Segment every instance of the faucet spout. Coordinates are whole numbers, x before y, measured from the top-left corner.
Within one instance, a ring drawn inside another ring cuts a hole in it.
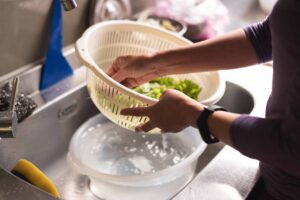
[[[65,11],[69,11],[75,9],[77,7],[77,3],[76,0],[60,0],[61,3]]]

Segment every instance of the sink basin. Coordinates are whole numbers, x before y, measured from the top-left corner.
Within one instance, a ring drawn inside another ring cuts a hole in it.
[[[67,58],[74,68],[74,75],[68,78],[48,89],[42,92],[38,92],[38,86],[40,70],[41,66],[37,66],[23,74],[20,77],[22,87],[20,89],[27,93],[30,93],[32,98],[37,102],[38,107],[32,115],[17,126],[17,137],[13,139],[0,140],[0,180],[0,196],[5,200],[9,199],[20,200],[29,200],[37,193],[41,193],[41,191],[34,187],[29,187],[26,183],[21,181],[8,172],[20,158],[27,159],[34,163],[52,179],[61,193],[62,198],[66,200],[81,199],[95,200],[99,199],[91,193],[88,186],[89,182],[87,176],[81,175],[70,166],[66,159],[70,139],[76,130],[80,125],[98,112],[89,97],[85,85],[85,69],[81,67],[75,56],[73,48],[66,53]],[[227,82],[225,94],[218,104],[223,106],[232,111],[240,113],[250,113],[253,108],[254,104],[253,98],[249,92],[237,85]],[[198,174],[204,166],[212,160],[215,156],[224,146],[221,142],[213,145],[209,145],[198,161],[197,172]],[[21,190],[15,190],[21,185],[27,186]],[[49,194],[47,199],[54,199]],[[28,87],[24,86],[28,83]]]

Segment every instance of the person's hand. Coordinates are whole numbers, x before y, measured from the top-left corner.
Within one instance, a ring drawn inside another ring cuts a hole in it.
[[[111,66],[110,66],[106,72],[111,77],[118,82],[119,82],[127,87],[132,88],[149,81],[156,78],[160,76],[160,75],[150,61],[152,56],[148,55],[128,55],[126,56],[121,56],[115,59],[115,60]]]
[[[147,132],[157,127],[160,128],[164,132],[178,132],[189,126],[197,127],[196,122],[198,117],[203,110],[204,106],[198,102],[192,99],[180,92],[176,90],[166,90],[161,96],[159,102],[151,106],[147,107],[127,108],[122,110],[121,113],[122,115],[141,116],[145,116],[149,117],[149,121],[136,127],[136,132],[142,131]]]

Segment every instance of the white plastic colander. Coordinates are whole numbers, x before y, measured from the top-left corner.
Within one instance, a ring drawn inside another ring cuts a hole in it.
[[[115,21],[103,22],[92,26],[86,30],[81,38],[76,41],[76,51],[80,61],[88,68],[87,73],[87,85],[90,96],[93,102],[102,113],[104,115],[112,121],[121,126],[131,130],[136,126],[147,121],[148,117],[142,117],[124,116],[120,115],[120,111],[124,108],[146,106],[156,103],[158,100],[146,96],[138,93],[122,85],[111,78],[105,72],[117,56],[133,54],[140,54],[179,47],[191,44],[191,42],[177,35],[159,28],[154,27],[136,22],[121,20],[123,21]],[[225,89],[225,82],[221,78],[219,72],[207,72],[203,73],[198,73],[175,75],[171,75],[183,79],[189,79],[200,85],[202,90],[199,96],[200,102],[206,105],[210,105],[215,103],[223,96]]]

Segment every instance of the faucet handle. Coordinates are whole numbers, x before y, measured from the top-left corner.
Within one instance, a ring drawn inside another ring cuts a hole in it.
[[[18,77],[15,77],[12,82],[12,87],[10,103],[9,108],[7,111],[0,112],[0,138],[10,138],[15,137],[16,133],[17,121],[17,116],[15,110],[15,104],[18,91],[19,79]]]
[[[0,112],[0,138],[11,138],[15,137],[16,133],[17,123],[17,117],[16,112],[12,111],[2,111],[4,112]]]
[[[15,104],[17,96],[19,83],[19,79],[18,77],[14,77],[14,79],[12,81],[11,99],[10,100],[9,111],[14,111],[15,109]]]

